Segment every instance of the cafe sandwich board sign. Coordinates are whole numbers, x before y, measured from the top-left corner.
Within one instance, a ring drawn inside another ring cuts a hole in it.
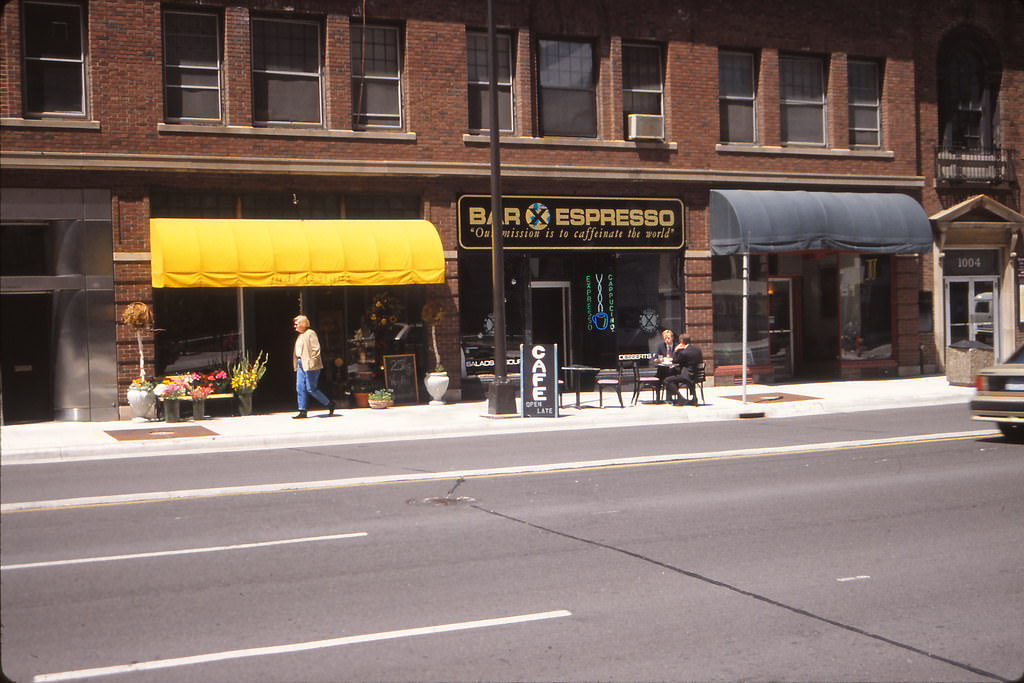
[[[680,199],[585,197],[551,197],[528,195],[502,196],[503,248],[515,250],[574,250],[669,250],[682,248],[684,242],[684,206]],[[461,195],[458,201],[458,224],[459,244],[464,249],[490,249],[492,220],[491,197],[487,195]]]
[[[520,377],[521,413],[522,417],[558,417],[559,400],[558,383],[558,353],[556,344],[520,345],[521,370]]]

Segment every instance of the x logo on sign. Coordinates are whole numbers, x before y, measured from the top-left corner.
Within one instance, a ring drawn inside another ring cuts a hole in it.
[[[540,203],[534,203],[527,208],[526,215],[527,221],[532,228],[538,230],[547,227],[550,220],[550,215],[548,207]]]
[[[654,309],[647,308],[642,311],[640,315],[640,328],[649,332],[657,328],[659,318],[657,313]]]

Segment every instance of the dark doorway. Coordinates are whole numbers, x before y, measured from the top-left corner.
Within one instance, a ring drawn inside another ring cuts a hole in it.
[[[570,336],[569,323],[569,282],[538,282],[532,284],[530,289],[531,299],[531,311],[530,326],[527,342],[533,344],[557,344],[560,359],[565,362],[570,362],[569,343]]]
[[[4,424],[24,422],[50,421],[54,417],[53,394],[52,314],[53,296],[47,292],[26,294],[5,294],[0,297],[2,316],[2,333],[0,349],[2,360],[3,416]]]
[[[296,405],[295,388],[295,378],[291,358],[294,351],[295,334],[292,325],[293,318],[300,313],[300,288],[273,288],[267,287],[247,289],[245,297],[245,344],[251,360],[261,351],[270,356],[267,371],[255,394],[254,410],[258,412],[276,412],[294,409]]]

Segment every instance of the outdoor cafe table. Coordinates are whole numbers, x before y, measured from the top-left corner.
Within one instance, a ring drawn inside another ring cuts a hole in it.
[[[562,366],[561,370],[567,373],[572,380],[570,386],[574,388],[576,395],[575,408],[581,408],[581,385],[584,373],[596,373],[600,371],[600,368],[576,364],[566,366]]]

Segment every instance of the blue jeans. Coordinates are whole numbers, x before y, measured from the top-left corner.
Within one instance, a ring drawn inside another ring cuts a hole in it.
[[[330,402],[326,395],[317,388],[320,370],[307,371],[303,369],[301,359],[297,359],[296,382],[296,388],[299,411],[306,411],[308,403],[308,396],[312,396],[319,402],[325,406],[328,406]]]

